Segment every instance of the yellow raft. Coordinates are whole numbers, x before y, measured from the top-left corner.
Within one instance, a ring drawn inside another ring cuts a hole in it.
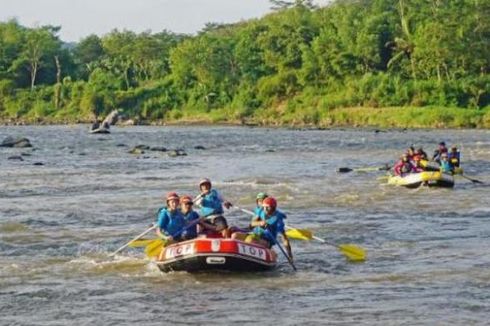
[[[420,159],[419,164],[424,170],[429,171],[439,171],[440,169],[440,164],[436,162],[432,161],[425,160],[421,160]],[[453,174],[463,174],[463,169],[460,167],[456,167],[453,172]]]
[[[450,188],[454,187],[454,178],[451,174],[442,173],[438,171],[426,171],[418,173],[412,173],[402,176],[388,176],[388,184],[393,185],[399,186],[403,186],[409,188],[416,188],[422,185],[425,185],[431,187],[439,187]]]

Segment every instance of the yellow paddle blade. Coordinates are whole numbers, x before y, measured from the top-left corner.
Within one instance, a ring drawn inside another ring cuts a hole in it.
[[[339,249],[349,260],[354,261],[362,261],[366,260],[366,253],[365,249],[353,244],[342,244],[338,246]]]
[[[145,254],[150,258],[157,257],[161,252],[165,245],[165,241],[161,239],[154,239],[152,243],[148,244],[145,249]]]
[[[289,228],[286,232],[287,237],[291,239],[300,240],[311,240],[313,237],[313,235],[311,231],[310,230],[302,229]]]
[[[134,248],[141,247],[145,247],[151,243],[152,243],[157,239],[138,239],[140,240],[135,240],[130,242],[128,246]]]

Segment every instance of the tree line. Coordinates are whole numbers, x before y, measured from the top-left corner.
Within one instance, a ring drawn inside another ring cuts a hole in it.
[[[481,0],[347,0],[334,2],[326,7],[316,8],[309,0],[283,1],[274,0],[275,11],[261,18],[233,24],[208,24],[196,35],[180,35],[168,31],[139,33],[115,30],[103,36],[89,35],[76,44],[62,42],[58,35],[60,27],[46,26],[27,28],[12,20],[0,23],[0,117],[4,119],[67,121],[88,121],[118,108],[128,117],[146,121],[188,119],[207,117],[212,121],[237,121],[250,119],[308,123],[317,123],[330,111],[338,108],[359,107],[374,108],[400,106],[423,107],[431,106],[485,110],[490,106],[490,2]]]

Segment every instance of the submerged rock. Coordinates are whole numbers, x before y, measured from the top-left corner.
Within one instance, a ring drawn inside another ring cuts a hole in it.
[[[16,160],[23,161],[25,160],[21,157],[23,156],[14,155],[16,156],[12,156],[8,157],[8,160]]]
[[[172,157],[183,156],[187,156],[187,153],[182,149],[174,149],[176,150],[172,150],[168,152],[168,156]]]

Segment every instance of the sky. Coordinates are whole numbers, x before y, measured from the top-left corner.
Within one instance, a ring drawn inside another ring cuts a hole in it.
[[[120,30],[126,29],[138,32],[148,31],[159,32],[165,29],[177,33],[194,33],[202,29],[207,22],[225,23],[232,23],[252,18],[258,18],[270,12],[271,5],[269,0],[0,0],[0,21],[16,18],[21,25],[31,27],[46,25],[61,26],[60,37],[64,42],[75,42],[91,34],[103,35],[116,28]]]

